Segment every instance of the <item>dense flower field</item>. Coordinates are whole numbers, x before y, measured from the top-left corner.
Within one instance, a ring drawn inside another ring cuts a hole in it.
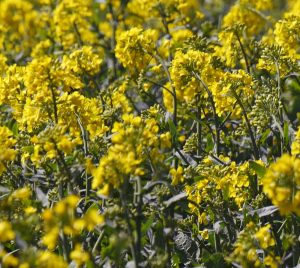
[[[149,267],[300,267],[300,79],[300,0],[27,0],[0,0],[0,267],[40,268],[87,267],[124,267],[128,268]]]

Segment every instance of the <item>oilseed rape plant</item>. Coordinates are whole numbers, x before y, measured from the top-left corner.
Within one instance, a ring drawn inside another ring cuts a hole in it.
[[[300,0],[0,0],[0,267],[36,268],[99,267],[141,268],[222,267],[300,267]]]

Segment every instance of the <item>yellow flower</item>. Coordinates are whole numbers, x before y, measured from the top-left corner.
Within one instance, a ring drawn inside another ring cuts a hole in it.
[[[27,207],[24,209],[25,214],[28,215],[34,214],[37,210],[37,209],[31,206]]]
[[[58,227],[54,227],[48,231],[42,238],[42,240],[43,244],[47,246],[50,250],[54,250],[56,246],[59,234],[59,229]]]
[[[29,198],[32,194],[31,189],[27,187],[23,188],[22,188],[15,191],[11,194],[10,199],[13,200],[11,199],[18,200],[25,200]]]
[[[199,233],[203,239],[208,240],[209,238],[209,233],[208,229],[203,229],[205,230],[199,231]]]
[[[162,148],[171,148],[172,145],[171,140],[171,133],[169,132],[167,132],[162,134],[161,133],[160,138]]]
[[[300,159],[294,157],[287,154],[284,154],[274,163],[270,165],[262,181],[263,185],[263,190],[268,196],[271,200],[273,204],[279,207],[280,213],[284,215],[289,213],[294,212],[300,215],[300,210],[299,206],[300,202],[300,192],[299,188],[300,184],[300,173],[299,169],[300,163]]]
[[[99,55],[94,52],[91,46],[84,46],[79,49],[74,51],[68,56],[64,56],[62,64],[62,68],[68,71],[74,72],[75,73],[79,75],[79,74],[83,73],[91,75],[94,75],[99,72],[101,64],[102,64],[102,60]]]
[[[63,201],[58,202],[54,207],[53,210],[57,215],[65,215],[63,214],[67,213],[67,206],[65,202]]]
[[[276,256],[276,257],[269,255],[265,257],[264,260],[264,264],[271,268],[278,268],[280,263],[280,257]]]
[[[19,260],[11,254],[6,254],[8,255],[4,256],[2,261],[5,268],[6,267],[17,267],[19,263]]]
[[[241,69],[233,73],[227,72],[220,74],[219,79],[214,81],[211,85],[210,88],[212,92],[214,99],[216,107],[216,111],[218,115],[222,116],[226,112],[232,112],[237,115],[241,114],[241,110],[239,106],[235,108],[236,99],[235,95],[233,91],[242,99],[246,101],[253,96],[254,92],[252,88],[253,82],[251,76]]]
[[[298,54],[297,51],[297,47],[299,47],[300,27],[300,17],[298,16],[288,16],[282,20],[278,21],[275,26],[274,33],[277,44],[284,48],[290,57],[295,57],[297,53],[297,58],[299,58],[299,52]]]
[[[63,136],[60,140],[57,145],[57,148],[67,154],[70,154],[71,153],[73,148],[74,148],[74,145],[67,137]]]
[[[198,80],[195,76],[195,74],[201,77],[203,81],[207,84],[213,80],[215,75],[217,75],[217,71],[213,69],[211,62],[212,59],[210,54],[203,52],[195,50],[190,49],[185,54],[183,51],[179,50],[176,52],[170,68],[170,73],[176,92],[176,96],[179,101],[186,101],[188,104],[195,100],[196,93],[200,93],[205,97],[207,97],[207,92],[203,90],[203,86]],[[164,92],[169,99],[171,94],[171,93]]]
[[[260,31],[265,24],[265,20],[259,15],[259,12],[256,12],[255,9],[259,9],[266,10],[270,9],[272,6],[272,0],[258,0],[260,1],[242,0],[244,1],[239,1],[230,8],[229,12],[225,16],[223,20],[223,27],[229,27],[233,26],[237,24],[242,24],[246,26],[246,31],[249,36],[256,34]]]
[[[157,161],[158,158],[153,158],[154,149],[160,144],[157,135],[159,128],[156,122],[153,118],[145,119],[144,120],[140,117],[132,114],[122,114],[123,123],[116,122],[113,127],[112,132],[114,133],[112,137],[112,144],[105,155],[101,158],[98,167],[92,169],[93,180],[92,185],[93,188],[100,188],[99,194],[109,195],[111,189],[119,187],[123,182],[125,180],[129,179],[130,175],[143,176],[144,171],[141,165],[147,158],[147,154],[144,152],[149,152],[152,161]]]
[[[186,139],[184,135],[182,135],[178,137],[179,142],[184,142]]]
[[[12,138],[13,134],[7,127],[1,126],[0,129],[0,174],[1,176],[2,172],[6,170],[5,164],[3,164],[7,161],[13,161],[15,158],[17,154],[17,153],[13,148],[16,142],[16,140]]]
[[[30,264],[28,263],[23,263],[19,265],[19,268],[30,268]]]
[[[259,229],[255,234],[255,238],[258,240],[260,245],[262,249],[267,249],[267,248],[275,245],[275,240],[271,237],[270,228],[271,228],[270,224],[267,225]]]
[[[103,223],[105,219],[104,220],[104,216],[99,214],[97,210],[98,209],[89,209],[86,214],[85,214],[83,218],[85,222],[85,227],[90,231],[91,231],[98,225]]]
[[[202,214],[199,213],[198,218],[198,220],[200,224],[204,224],[204,225],[208,224],[207,215],[205,212],[200,213]]]
[[[277,260],[279,265],[280,258],[275,256],[271,248],[275,245],[275,241],[270,230],[271,226],[270,224],[260,228],[254,223],[250,221],[246,226],[243,231],[240,232],[237,240],[234,246],[234,250],[231,254],[227,259],[235,262],[239,264],[243,267],[262,267],[262,262],[270,263],[270,258],[261,259],[258,254],[259,250],[263,250],[265,256],[271,253],[272,255],[273,261]]]
[[[140,28],[134,27],[127,31],[121,33],[117,40],[117,44],[115,50],[116,57],[120,60],[124,67],[128,67],[132,71],[144,69],[150,62],[152,57],[150,54],[154,52],[157,33],[156,31],[152,29],[144,30]]]
[[[170,171],[171,176],[172,180],[172,183],[171,184],[175,186],[176,185],[180,183],[184,182],[183,171],[184,171],[182,166],[178,166],[178,168],[177,169],[173,168]]]
[[[42,218],[46,221],[50,221],[53,217],[53,215],[51,209],[45,209],[42,214]]]
[[[5,242],[11,240],[15,238],[15,234],[10,223],[6,221],[0,221],[0,242]]]
[[[75,247],[75,248],[70,254],[70,258],[75,261],[75,263],[79,266],[80,266],[86,263],[89,259],[89,254],[83,250],[82,249],[80,244],[76,244]]]
[[[52,143],[47,141],[44,145],[44,147],[43,145],[44,150],[48,153],[46,154],[49,159],[52,159],[56,157],[57,156],[57,152],[55,148],[55,145]]]
[[[62,257],[48,251],[44,251],[44,252],[39,253],[37,260],[37,267],[50,268],[54,268],[52,267],[59,268],[68,268],[68,264],[66,263]]]
[[[75,219],[72,224],[73,229],[77,232],[80,233],[84,228],[86,224],[85,225],[85,220],[82,218],[78,219]]]
[[[110,194],[110,186],[109,184],[105,184],[98,192],[100,195],[109,196]]]
[[[77,31],[80,36],[81,42],[90,44],[96,42],[96,35],[91,29],[91,24],[88,22],[92,15],[92,1],[90,0],[83,1],[71,0],[63,0],[58,3],[53,13],[53,22],[55,26],[55,36],[57,40],[61,42],[65,49],[67,49],[73,46],[79,41],[76,32]],[[76,29],[73,28],[76,27]]]
[[[78,196],[74,195],[71,195],[67,196],[64,200],[65,202],[73,208],[75,208],[76,207],[78,202],[80,198]]]

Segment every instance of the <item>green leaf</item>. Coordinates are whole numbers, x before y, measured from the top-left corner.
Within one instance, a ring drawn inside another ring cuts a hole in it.
[[[11,129],[15,137],[16,136],[18,135],[18,125],[16,121],[12,126],[12,128]]]
[[[289,127],[288,122],[285,122],[284,125],[284,144],[287,146],[289,143]]]
[[[33,153],[34,151],[34,146],[30,145],[28,146],[23,146],[22,149],[23,152]]]
[[[94,268],[94,266],[92,262],[93,261],[88,260],[86,263],[86,267],[89,268]]]
[[[170,119],[168,122],[170,131],[172,138],[173,143],[176,143],[177,139],[177,129],[173,121]]]
[[[260,179],[261,178],[265,175],[267,169],[265,169],[267,168],[263,166],[254,161],[249,161],[249,165],[251,169],[253,169]]]
[[[208,152],[212,151],[214,147],[214,144],[213,139],[211,134],[208,134],[207,137],[207,141],[205,150]]]
[[[288,85],[289,89],[293,91],[296,91],[297,93],[300,92],[300,85],[293,79],[288,79],[288,83],[289,81]]]
[[[269,135],[271,131],[270,129],[267,129],[262,135],[260,140],[262,144],[264,144]]]
[[[142,224],[142,234],[144,235],[149,229],[153,223],[154,221],[154,217],[150,217],[146,222]]]
[[[180,266],[180,259],[179,255],[177,255],[176,253],[172,255],[172,267],[177,268],[181,267]]]

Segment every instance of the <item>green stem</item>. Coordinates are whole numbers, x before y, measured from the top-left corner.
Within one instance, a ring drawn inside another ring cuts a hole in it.
[[[118,77],[117,76],[117,62],[114,51],[116,44],[116,26],[118,25],[118,21],[116,16],[115,15],[113,11],[113,7],[111,3],[109,1],[108,8],[109,8],[109,12],[111,15],[112,21],[111,19],[112,32],[111,45],[111,49],[113,65],[113,70],[114,78]]]
[[[281,94],[282,96],[281,91],[282,88],[281,83],[280,70],[279,65],[277,61],[275,61],[276,70],[277,74],[277,85],[278,95],[278,99],[281,103]],[[283,125],[283,118],[282,107],[279,106],[278,108],[279,116],[281,122]]]
[[[81,130],[81,132],[83,143],[84,154],[86,158],[88,155],[88,136],[87,132],[84,127],[80,117],[78,113],[75,112],[75,116],[76,114],[78,124]],[[87,205],[89,194],[90,194],[91,186],[91,181],[88,179],[88,175],[86,170],[85,172],[86,190],[85,202]]]
[[[52,96],[52,100],[53,104],[54,116],[55,122],[57,125],[58,121],[58,117],[57,104],[55,95],[53,87],[50,87]]]
[[[137,265],[138,267],[141,260],[141,239],[142,235],[141,231],[142,223],[142,190],[141,179],[138,175],[136,178],[136,187],[134,195],[137,213],[136,217],[135,218],[137,235],[136,240],[136,247],[135,245],[136,251],[136,257]]]
[[[212,93],[211,92],[206,84],[197,73],[193,72],[194,75],[204,88],[206,91],[209,97],[209,100],[211,104],[213,113],[215,128],[216,133],[215,134],[215,154],[218,155],[219,155],[220,149],[220,131],[218,115],[217,116],[216,108]]]
[[[172,94],[173,98],[173,122],[176,127],[177,125],[177,102],[176,91],[173,85],[170,73],[167,67],[164,62],[158,55],[154,53],[155,54],[151,54],[162,66],[167,76],[168,80],[170,84]]]
[[[83,46],[84,45],[82,40],[81,35],[78,28],[76,23],[74,21],[73,25],[74,29],[77,39],[78,42],[80,46]]]
[[[250,66],[248,62],[247,56],[245,50],[239,37],[239,33],[238,35],[237,31],[234,32],[236,36],[242,52],[243,56],[245,61],[246,67],[247,72],[250,73],[251,69],[250,71]]]
[[[201,114],[200,97],[198,93],[196,97],[197,109],[197,115],[196,113],[197,120],[196,124],[197,130],[197,155],[200,156],[202,147],[202,133],[201,118]]]
[[[104,230],[101,230],[101,231],[96,242],[93,247],[92,252],[93,255],[95,253],[98,246],[102,239],[104,235]]]
[[[248,118],[246,110],[240,98],[236,92],[235,89],[231,88],[232,91],[238,103],[242,110],[242,112],[244,116],[249,133],[252,144],[254,155],[255,159],[258,160],[260,156],[259,150],[257,146],[253,132],[251,126],[250,122]]]
[[[124,209],[124,217],[126,222],[129,235],[131,239],[131,243],[130,248],[132,257],[134,264],[134,268],[137,268],[138,266],[137,259],[137,255],[135,245],[133,241],[134,235],[133,237],[133,232],[129,216],[130,216],[130,212],[127,205],[126,198],[127,196],[128,180],[125,180],[125,181],[120,192],[121,202],[122,206]]]

